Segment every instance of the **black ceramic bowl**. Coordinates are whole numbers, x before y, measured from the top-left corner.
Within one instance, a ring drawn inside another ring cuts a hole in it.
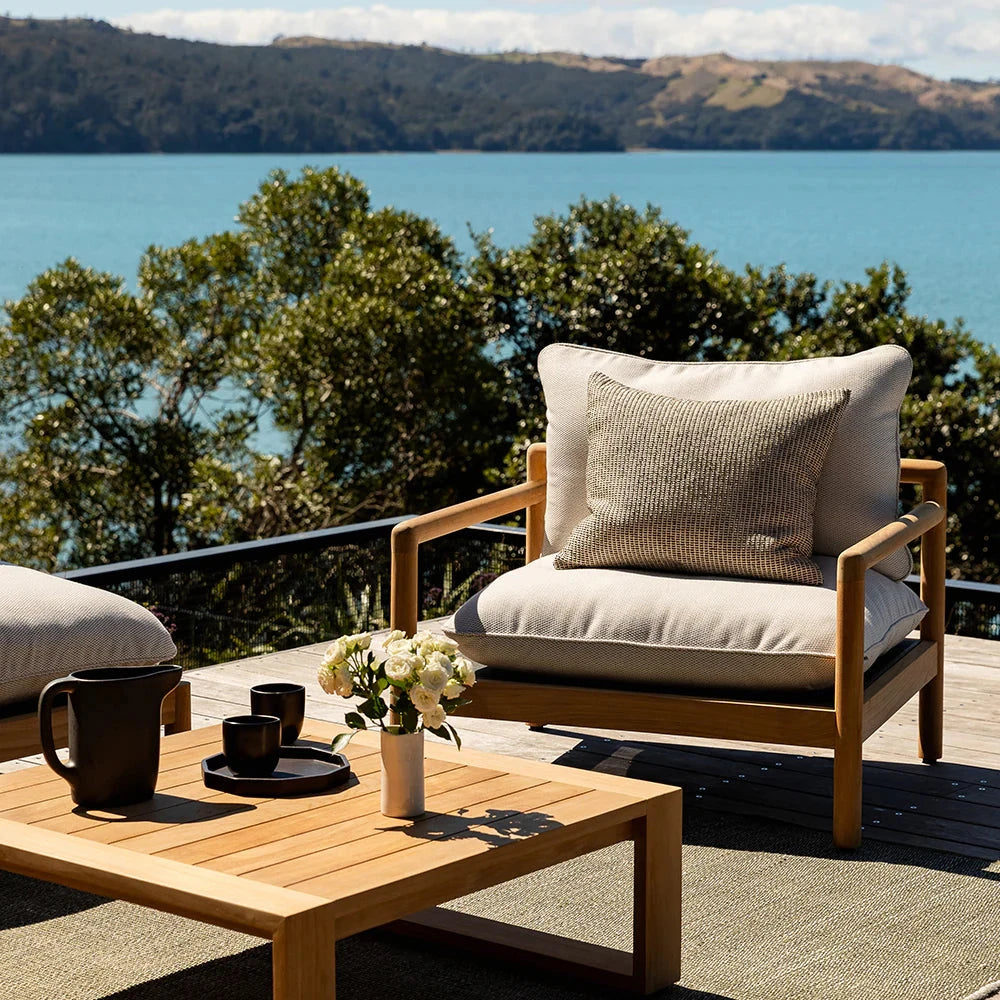
[[[254,686],[250,690],[250,704],[251,712],[257,715],[277,716],[282,723],[281,745],[291,745],[295,743],[301,731],[305,712],[305,689],[303,685],[283,682],[272,682]]]
[[[227,766],[235,775],[247,777],[265,777],[271,774],[277,765],[280,754],[281,721],[277,716],[263,715],[245,715],[225,718],[223,722],[223,750]]]

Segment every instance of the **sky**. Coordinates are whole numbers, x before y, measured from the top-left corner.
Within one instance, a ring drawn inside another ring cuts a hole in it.
[[[89,16],[144,32],[227,43],[267,44],[280,34],[432,45],[475,52],[565,50],[590,54],[642,57],[723,51],[747,59],[859,59],[880,63],[898,63],[937,77],[1000,78],[1000,0],[838,0],[832,3],[735,0],[722,4],[675,0],[657,3],[646,0],[395,0],[316,6],[316,0],[289,0],[279,9],[269,0],[172,0],[166,7],[161,0],[18,0],[12,15],[42,17]]]

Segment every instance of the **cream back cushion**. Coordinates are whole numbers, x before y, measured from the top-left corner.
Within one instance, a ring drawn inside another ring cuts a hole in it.
[[[48,681],[83,668],[158,664],[173,657],[177,650],[167,630],[149,610],[121,596],[27,568],[0,564],[0,706],[35,698]]]
[[[830,442],[849,395],[847,390],[827,390],[767,400],[687,400],[631,389],[599,372],[589,377],[587,494],[590,513],[574,530],[553,563],[558,570],[585,567],[647,568],[665,571],[763,578],[819,586],[823,577],[811,556],[816,486]]]
[[[837,562],[833,557],[816,557],[824,579],[821,588],[766,581],[608,569],[555,570],[551,555],[505,573],[462,606],[444,631],[458,642],[463,653],[480,664],[522,672],[530,679],[549,677],[595,681],[609,687],[639,684],[695,689],[784,691],[831,688],[834,682],[836,644]],[[906,584],[869,570],[865,578],[864,669],[918,626],[927,609]]]
[[[547,501],[543,555],[561,551],[574,528],[590,514],[587,502],[587,390],[589,375],[598,371],[627,386],[682,399],[707,400],[759,400],[832,389],[848,389],[851,396],[837,427],[817,487],[813,543],[814,553],[834,556],[897,517],[899,471],[898,413],[911,376],[912,362],[905,349],[887,344],[855,355],[784,362],[663,362],[591,348],[557,344],[544,348],[537,361],[547,409]],[[908,551],[887,556],[876,568],[894,579],[902,579],[912,568]]]

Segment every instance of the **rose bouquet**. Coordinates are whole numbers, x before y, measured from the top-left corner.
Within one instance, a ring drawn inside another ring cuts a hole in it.
[[[428,731],[461,747],[460,735],[447,721],[447,716],[469,701],[461,697],[475,682],[475,666],[458,651],[458,645],[444,636],[419,631],[410,639],[400,630],[389,632],[384,647],[387,657],[380,660],[371,650],[371,633],[341,636],[328,647],[318,671],[318,681],[325,692],[346,698],[358,697],[362,699],[356,710],[345,715],[346,726],[354,730],[368,729],[370,723],[384,732],[396,735]],[[338,750],[348,742],[353,734],[345,734],[334,740],[333,749]]]

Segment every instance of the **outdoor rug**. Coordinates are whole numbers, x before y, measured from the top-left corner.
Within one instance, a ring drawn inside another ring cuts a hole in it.
[[[835,851],[825,833],[689,808],[685,819],[683,951],[682,983],[660,995],[675,1000],[951,1000],[995,996],[1000,973],[1000,864],[871,841],[851,855]],[[264,1000],[270,999],[270,946],[254,938],[0,872],[0,998],[12,1000]],[[366,934],[339,944],[337,956],[338,995],[344,1000],[432,1000],[594,1000],[610,996],[605,988],[580,986],[518,966],[473,958],[447,946],[428,946],[381,934]],[[631,847],[617,846],[464,899],[458,908],[619,948],[629,949],[631,929]]]

